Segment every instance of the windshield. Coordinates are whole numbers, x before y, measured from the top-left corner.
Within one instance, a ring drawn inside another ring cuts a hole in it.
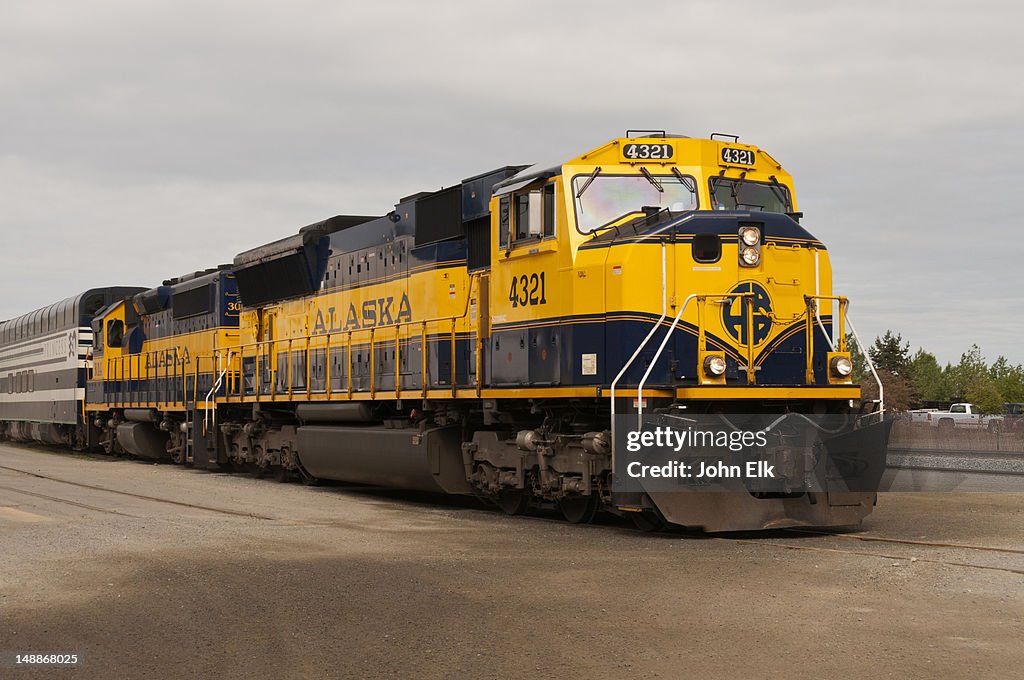
[[[788,189],[780,184],[764,183],[721,177],[714,177],[710,180],[712,208],[716,210],[749,210],[779,213],[792,212]]]
[[[617,221],[629,215],[642,214],[645,207],[669,208],[673,213],[697,209],[697,199],[694,180],[687,176],[619,176],[598,174],[594,175],[582,175],[574,177],[572,189],[575,200],[578,231],[588,233]]]

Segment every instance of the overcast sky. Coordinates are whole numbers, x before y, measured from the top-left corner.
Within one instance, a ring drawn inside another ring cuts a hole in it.
[[[400,196],[440,187],[497,166],[570,158],[635,128],[662,128],[696,137],[725,131],[768,150],[793,174],[806,227],[830,246],[837,291],[853,298],[851,312],[865,341],[891,328],[950,362],[976,342],[990,361],[1000,354],[1024,363],[1024,230],[1018,206],[1024,175],[1024,13],[1016,2],[725,2],[554,2],[278,2],[183,1],[0,2],[0,320],[100,284],[157,285],[165,277],[227,262],[239,251],[294,233],[298,227],[338,213],[384,214]]]

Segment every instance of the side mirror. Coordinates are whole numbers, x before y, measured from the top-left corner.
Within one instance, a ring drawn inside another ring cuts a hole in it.
[[[539,238],[542,236],[543,222],[543,200],[541,191],[533,191],[529,193],[528,212],[528,234]]]

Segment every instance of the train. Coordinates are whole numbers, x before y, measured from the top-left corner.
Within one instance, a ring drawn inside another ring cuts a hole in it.
[[[849,299],[834,294],[827,247],[803,226],[791,175],[767,151],[731,136],[690,137],[658,131],[632,131],[554,166],[505,165],[435,191],[406,195],[383,215],[336,215],[239,254],[230,262],[166,280],[156,287],[101,287],[0,324],[0,436],[208,469],[241,470],[312,483],[329,480],[447,494],[474,495],[512,515],[534,508],[555,508],[570,522],[590,522],[599,511],[619,514],[645,529],[670,525],[720,531],[859,525],[878,499],[871,487],[764,493],[738,483],[711,494],[617,489],[617,465],[629,456],[615,440],[616,421],[637,412],[712,414],[825,414],[841,417],[852,464],[875,470],[884,457],[889,432],[881,403],[864,408],[846,344]]]

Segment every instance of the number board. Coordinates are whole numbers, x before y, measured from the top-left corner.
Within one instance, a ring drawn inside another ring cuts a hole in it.
[[[755,154],[752,150],[728,147],[722,147],[721,152],[721,161],[723,164],[740,165],[756,165],[756,160]]]
[[[621,146],[621,158],[627,161],[642,161],[646,160],[661,161],[671,160],[674,156],[674,148],[672,144],[666,143],[628,143]]]
[[[545,280],[545,272],[524,274],[518,277],[512,276],[509,294],[509,299],[513,308],[524,306],[543,305],[547,304]]]

